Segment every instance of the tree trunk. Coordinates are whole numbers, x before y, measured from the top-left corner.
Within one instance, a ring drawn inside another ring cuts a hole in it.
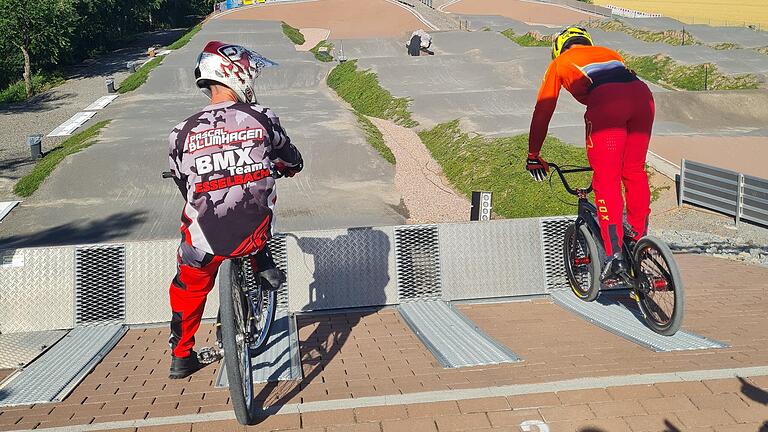
[[[23,46],[20,46],[24,59],[24,67],[23,78],[24,76],[26,94],[27,98],[32,98],[32,83],[30,59],[29,53],[27,47]]]

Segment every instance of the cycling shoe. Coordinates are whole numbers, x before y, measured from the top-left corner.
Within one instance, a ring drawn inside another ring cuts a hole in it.
[[[620,253],[617,253],[609,257],[608,257],[604,263],[600,276],[601,282],[605,282],[608,280],[617,278],[620,274],[628,272],[628,268],[625,261],[623,257]]]
[[[174,379],[179,379],[186,378],[205,366],[199,361],[197,353],[195,351],[191,351],[189,356],[184,358],[180,358],[172,355],[169,378]]]

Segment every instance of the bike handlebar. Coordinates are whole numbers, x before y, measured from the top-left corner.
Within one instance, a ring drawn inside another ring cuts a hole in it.
[[[584,189],[579,188],[575,189],[571,188],[566,179],[564,175],[568,173],[587,172],[592,171],[592,167],[577,167],[564,169],[559,167],[556,163],[548,163],[549,167],[553,168],[558,175],[561,179],[565,188],[570,194],[578,196],[580,191],[588,195],[593,189],[592,183],[588,188]]]

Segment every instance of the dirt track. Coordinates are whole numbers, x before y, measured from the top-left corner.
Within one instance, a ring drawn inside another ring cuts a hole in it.
[[[768,177],[768,137],[755,136],[751,137],[716,137],[654,136],[651,143],[651,150],[669,161],[679,165],[683,158],[763,178]]]
[[[271,20],[284,21],[294,27],[303,28],[308,27],[330,29],[330,39],[369,38],[380,37],[384,38],[401,37],[405,34],[427,26],[406,10],[384,0],[324,0],[294,4],[275,4],[244,9],[221,16],[221,20]]]
[[[452,13],[472,15],[502,15],[516,20],[534,24],[559,25],[575,24],[581,21],[588,19],[590,15],[563,7],[516,0],[462,0],[452,5],[448,6],[445,10]]]

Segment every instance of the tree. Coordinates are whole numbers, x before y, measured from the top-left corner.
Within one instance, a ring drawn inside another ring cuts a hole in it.
[[[24,65],[23,75],[27,97],[32,97],[31,73],[32,61],[35,60],[45,65],[57,63],[60,57],[70,47],[70,41],[76,22],[76,16],[71,0],[0,0],[0,36],[6,44],[12,45],[19,49],[23,57]]]

